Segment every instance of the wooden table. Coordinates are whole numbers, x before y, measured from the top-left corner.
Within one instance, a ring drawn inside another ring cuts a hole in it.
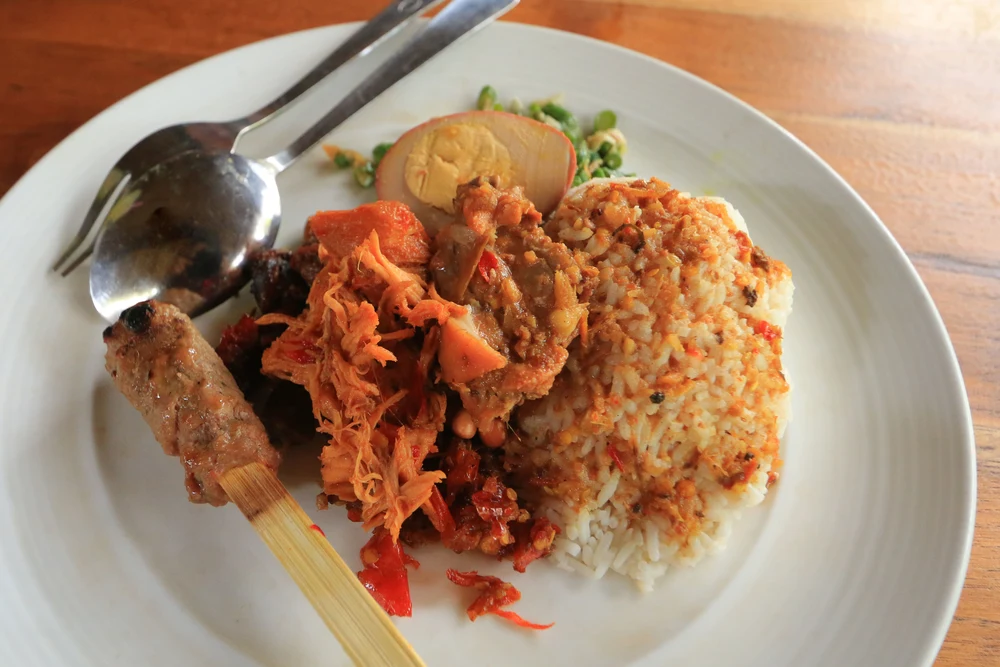
[[[941,310],[963,366],[974,415],[979,467],[979,505],[975,544],[964,593],[937,664],[944,665],[1000,664],[1000,542],[1000,57],[1000,0],[524,0],[509,19],[555,27],[611,41],[673,63],[722,87],[770,115],[812,147],[853,185],[881,216],[913,260]],[[368,18],[380,0],[143,0],[0,0],[0,194],[4,192],[35,162],[65,136],[107,106],[144,85],[197,60],[260,39],[315,26]]]

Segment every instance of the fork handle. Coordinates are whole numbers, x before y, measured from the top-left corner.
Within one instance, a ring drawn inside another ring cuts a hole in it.
[[[454,0],[438,14],[416,35],[373,72],[328,113],[284,150],[264,160],[279,173],[295,162],[300,156],[320,142],[326,135],[393,85],[459,39],[485,26],[518,4],[519,0]]]
[[[260,109],[245,118],[231,123],[237,127],[242,127],[240,134],[244,134],[268,121],[327,76],[356,56],[366,54],[405,25],[411,19],[438,4],[442,0],[394,0],[390,5],[355,32],[339,47],[281,95]]]
[[[66,276],[89,256],[91,248],[80,255],[66,266],[66,264],[87,239],[94,225],[107,204],[117,192],[121,190],[122,181],[129,176],[118,169],[112,169],[105,178],[89,208],[79,229],[62,254],[52,267],[53,272],[63,270],[62,275]]]

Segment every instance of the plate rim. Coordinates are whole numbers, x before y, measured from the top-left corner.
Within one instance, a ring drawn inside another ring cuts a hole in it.
[[[930,292],[910,258],[879,216],[843,177],[810,147],[779,123],[748,103],[717,85],[673,64],[642,52],[611,42],[565,30],[504,19],[488,27],[490,31],[503,30],[531,32],[575,41],[583,45],[609,48],[627,57],[643,59],[723,98],[756,118],[791,142],[840,186],[853,203],[863,210],[888,246],[905,268],[909,282],[915,282],[920,296],[930,311],[933,335],[942,350],[949,384],[948,393],[958,400],[959,409],[957,434],[961,443],[952,443],[951,447],[959,447],[964,463],[959,480],[963,514],[962,543],[957,553],[958,565],[951,567],[946,583],[948,592],[941,601],[933,632],[922,638],[923,653],[929,663],[937,656],[950,628],[964,587],[974,541],[978,496],[977,481],[978,467],[973,416],[963,372],[949,332]],[[158,78],[123,97],[88,119],[49,150],[19,178],[0,199],[0,218],[24,190],[74,145],[92,124],[132,103],[133,99],[166,80],[189,75],[190,70],[214,60],[232,56],[245,49],[251,49],[265,43],[333,29],[345,31],[362,26],[363,20],[323,25],[267,37],[208,56]]]

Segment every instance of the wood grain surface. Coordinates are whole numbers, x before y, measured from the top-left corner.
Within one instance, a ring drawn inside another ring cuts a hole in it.
[[[977,528],[968,577],[956,615],[937,662],[941,666],[1000,665],[1000,369],[1000,0],[524,0],[508,19],[554,27],[614,42],[675,64],[718,85],[765,112],[815,149],[873,206],[913,260],[944,317],[963,368],[974,415],[979,471]],[[106,107],[144,85],[207,56],[271,36],[327,24],[368,18],[382,3],[376,0],[143,0],[0,0],[0,195],[62,138]]]

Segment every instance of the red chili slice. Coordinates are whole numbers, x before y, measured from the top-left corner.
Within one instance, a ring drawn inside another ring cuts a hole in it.
[[[620,472],[625,473],[625,468],[620,454],[617,449],[613,446],[608,446],[607,449],[609,455]]]
[[[779,328],[772,325],[764,320],[759,320],[755,328],[756,333],[760,334],[766,341],[770,342],[776,339],[781,333]]]
[[[459,492],[478,480],[481,457],[467,443],[460,443],[454,450],[452,457],[454,462],[452,469],[447,473],[446,484],[448,504],[452,503]]]
[[[424,510],[433,526],[441,535],[442,544],[450,549],[451,542],[455,535],[456,525],[454,518],[445,500],[437,486],[434,486],[428,503],[424,505]]]
[[[513,622],[522,627],[535,630],[546,630],[554,626],[554,622],[547,624],[538,624],[530,622],[521,617],[515,612],[508,610],[501,609],[493,612],[495,614]]]
[[[302,348],[287,347],[283,351],[286,356],[293,361],[300,364],[307,365],[315,363],[317,354],[320,350],[309,344],[308,349],[304,347]]]
[[[530,528],[525,524],[515,524],[514,530],[516,537],[514,551],[512,555],[512,564],[515,570],[523,573],[529,564],[551,553],[555,537],[561,530],[546,517],[539,517],[532,522]]]
[[[478,262],[478,270],[484,281],[490,282],[489,271],[494,269],[498,269],[500,265],[497,257],[489,251],[484,250]]]
[[[529,622],[513,612],[502,608],[519,600],[521,595],[516,587],[496,577],[480,575],[476,571],[460,572],[453,569],[449,569],[445,572],[449,580],[460,586],[478,588],[481,592],[467,609],[467,614],[472,621],[485,614],[492,613],[511,621],[522,627],[540,630],[548,629],[555,624],[542,625]]]
[[[412,615],[412,609],[406,565],[419,567],[419,563],[404,552],[400,543],[393,541],[391,534],[382,527],[377,527],[371,538],[361,550],[361,560],[365,568],[358,573],[359,580],[389,615],[408,617]]]
[[[505,544],[509,542],[509,529],[507,524],[517,519],[520,511],[517,502],[507,495],[507,489],[495,475],[486,479],[481,490],[471,494],[471,501],[481,519],[489,524],[491,535]]]

